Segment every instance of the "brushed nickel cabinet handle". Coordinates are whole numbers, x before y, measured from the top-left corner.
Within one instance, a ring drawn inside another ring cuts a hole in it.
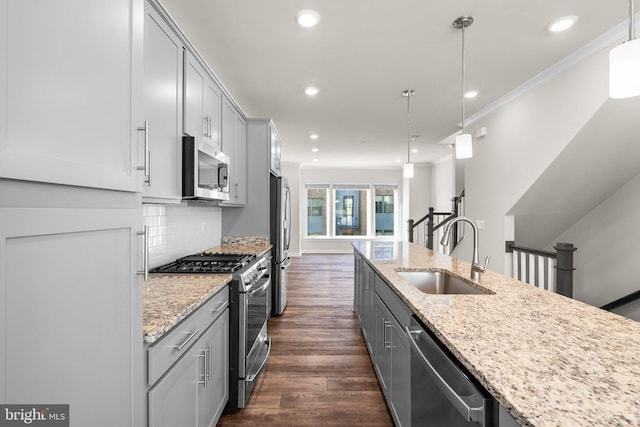
[[[143,241],[143,269],[136,272],[137,275],[142,275],[145,281],[148,280],[149,262],[149,237],[148,226],[144,226],[144,230],[136,233],[139,236],[144,236]]]
[[[144,139],[144,162],[142,166],[137,166],[135,170],[140,170],[144,171],[145,183],[150,184],[150,162],[149,139],[149,123],[146,119],[143,127],[138,127],[137,130],[140,131],[144,131],[145,136]]]
[[[172,346],[179,351],[180,351],[186,346],[188,342],[196,336],[199,332],[199,330],[197,329],[191,333],[190,334],[181,344],[177,346]]]

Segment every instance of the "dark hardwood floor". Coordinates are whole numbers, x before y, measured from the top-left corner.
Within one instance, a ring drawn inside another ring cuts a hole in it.
[[[289,275],[289,291],[287,308],[282,316],[268,321],[268,332],[272,339],[271,355],[265,370],[260,376],[246,408],[232,413],[224,413],[217,426],[239,425],[252,426],[337,426],[392,426],[393,424],[372,366],[352,307],[353,303],[353,255],[305,255],[292,259]]]

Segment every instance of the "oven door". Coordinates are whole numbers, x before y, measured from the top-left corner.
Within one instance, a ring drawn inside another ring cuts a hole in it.
[[[237,408],[245,408],[258,376],[265,366],[268,360],[271,347],[271,339],[267,335],[267,322],[270,298],[270,278],[266,276],[259,280],[245,292],[240,294],[240,298],[246,311],[241,316],[241,323],[245,323],[246,328],[240,327],[240,346],[237,391]]]
[[[270,303],[270,286],[271,284],[269,276],[264,276],[246,291],[247,303],[247,325],[245,343],[246,355],[244,356],[248,357],[256,343],[262,329],[266,323],[269,315],[268,311]],[[247,365],[250,363],[247,360]]]

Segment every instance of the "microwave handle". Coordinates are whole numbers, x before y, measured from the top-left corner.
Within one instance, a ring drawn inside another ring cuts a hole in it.
[[[218,179],[220,188],[223,189],[227,188],[228,184],[228,166],[224,166],[219,168],[218,171]]]

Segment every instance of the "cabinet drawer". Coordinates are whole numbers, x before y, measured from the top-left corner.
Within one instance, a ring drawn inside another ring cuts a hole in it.
[[[376,274],[375,277],[375,291],[391,312],[402,326],[408,326],[409,324],[412,313],[408,306],[400,298],[381,277]]]
[[[224,310],[228,306],[229,298],[229,286],[224,286],[221,290],[168,332],[148,349],[148,384],[152,385],[179,359],[183,356],[209,326]]]

